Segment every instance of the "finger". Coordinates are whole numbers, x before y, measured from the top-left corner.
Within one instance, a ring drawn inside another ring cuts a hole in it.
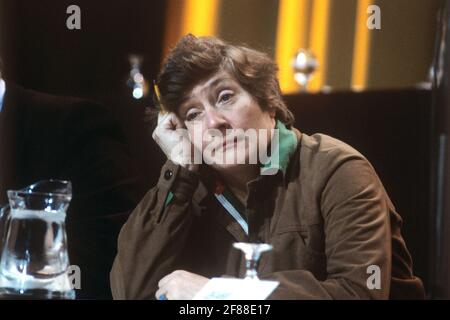
[[[159,125],[163,122],[167,120],[170,117],[170,113],[160,112],[159,111],[158,118],[158,125]]]
[[[175,130],[184,127],[180,120],[178,119],[174,113],[169,113],[171,114],[167,114],[165,117],[161,119],[161,123],[159,125],[162,129],[169,130]]]
[[[175,126],[176,129],[183,128],[185,128],[185,126],[183,122],[176,116],[177,115],[173,113],[172,122]]]
[[[170,115],[167,113],[161,113],[161,111],[158,115],[158,124],[155,128],[152,134],[153,139],[156,141],[160,140],[159,139],[159,136],[165,131],[167,126],[166,124],[169,120]]]

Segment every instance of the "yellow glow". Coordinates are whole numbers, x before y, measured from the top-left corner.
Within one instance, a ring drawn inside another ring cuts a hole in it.
[[[312,91],[319,91],[325,83],[325,78],[327,70],[327,63],[328,37],[330,14],[330,0],[314,0],[312,15],[312,22],[310,38],[310,48],[316,56],[318,63],[318,69],[314,74],[309,85],[309,89]]]
[[[298,49],[307,47],[307,30],[308,0],[280,0],[279,6],[276,45],[276,61],[279,67],[279,78],[281,89],[284,93],[295,92],[300,88],[294,79],[294,74],[291,66],[292,60]]]
[[[168,54],[171,47],[173,47],[181,35],[181,24],[183,16],[184,8],[184,1],[176,0],[167,0],[167,4],[166,19],[164,35],[163,58]]]
[[[372,0],[359,0],[357,8],[356,19],[355,34],[353,55],[352,72],[352,87],[356,89],[362,89],[367,86],[368,76],[368,68],[370,44],[369,30],[366,24],[368,16],[367,11],[368,6],[371,4]]]
[[[184,34],[191,33],[198,36],[213,35],[216,33],[217,24],[216,26],[219,5],[221,0],[168,0],[167,7],[163,54],[163,58],[167,55],[169,51]]]
[[[184,9],[182,21],[182,27],[180,36],[181,36],[187,33],[191,33],[197,36],[214,35],[216,32],[217,12],[219,0],[184,0]]]

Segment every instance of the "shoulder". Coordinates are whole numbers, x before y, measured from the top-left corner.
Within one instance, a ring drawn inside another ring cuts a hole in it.
[[[378,179],[374,169],[368,160],[357,150],[344,142],[330,136],[318,133],[312,135],[302,134],[300,142],[300,154],[299,158],[300,174],[301,178],[306,179],[313,182],[317,187],[322,188],[327,184],[333,175],[345,173],[345,178],[350,181],[364,171],[371,174],[372,178]]]
[[[59,129],[67,133],[79,134],[88,131],[106,132],[121,137],[118,122],[111,109],[99,103],[86,99],[75,97],[54,95],[23,88],[20,86],[8,83],[7,93],[9,90],[10,102],[14,108],[18,108],[17,112],[21,113],[21,117],[28,127],[38,126],[40,130],[45,130],[46,127],[51,127],[53,131]]]
[[[367,159],[358,151],[351,146],[342,141],[327,135],[318,133],[312,135],[308,135],[303,133],[300,142],[300,160],[303,165],[318,167],[316,166],[337,166],[349,160],[362,160],[367,161]]]
[[[371,163],[359,152],[349,145],[335,138],[322,134],[316,134],[309,136],[303,134],[301,139],[300,156],[300,173],[299,177],[304,189],[315,195],[319,195],[325,206],[331,208],[357,196],[360,199],[369,199],[367,203],[377,204],[384,203],[383,206],[387,205],[392,211],[396,211],[388,196],[381,181]]]
[[[106,114],[109,112],[108,108],[96,102],[86,99],[76,97],[52,95],[31,90],[25,90],[27,101],[29,106],[40,112],[51,111],[55,113],[65,114],[70,115],[74,114],[87,115]]]
[[[14,109],[18,108],[21,113],[28,113],[39,116],[51,114],[53,119],[54,117],[61,118],[68,117],[72,114],[105,114],[109,112],[108,108],[96,102],[86,99],[76,97],[68,96],[55,95],[24,88],[11,82],[6,82],[6,92],[5,99],[9,106]]]

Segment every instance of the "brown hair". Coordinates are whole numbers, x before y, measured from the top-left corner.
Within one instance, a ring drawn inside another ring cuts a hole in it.
[[[290,128],[294,122],[294,116],[284,103],[281,97],[279,83],[276,75],[278,68],[272,59],[264,53],[242,46],[231,45],[215,37],[197,37],[189,34],[181,38],[165,60],[163,67],[158,78],[158,85],[160,93],[160,102],[157,98],[156,103],[162,103],[165,109],[176,113],[184,97],[195,85],[222,70],[226,71],[235,77],[242,87],[254,97],[263,110],[275,109],[277,118]]]

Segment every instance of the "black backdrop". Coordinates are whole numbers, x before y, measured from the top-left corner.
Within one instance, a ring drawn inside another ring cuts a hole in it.
[[[0,0],[0,55],[4,63],[4,78],[17,83],[27,88],[54,94],[79,96],[94,99],[108,105],[121,121],[126,134],[132,143],[132,152],[147,177],[149,185],[154,184],[154,157],[162,157],[155,145],[144,143],[150,138],[148,128],[143,122],[144,107],[150,104],[150,99],[136,100],[131,98],[131,92],[126,84],[130,69],[129,54],[140,54],[144,59],[141,70],[150,82],[156,77],[160,65],[162,50],[162,39],[164,32],[164,17],[166,13],[166,1],[160,0],[56,0]],[[69,30],[66,26],[66,19],[71,15],[66,13],[67,7],[74,4],[81,8],[81,30]]]
[[[46,92],[99,98],[106,97],[115,97],[123,90],[129,68],[127,57],[130,53],[142,54],[145,59],[143,70],[150,78],[157,73],[161,57],[161,45],[166,1],[131,0],[117,0],[113,1],[101,0],[41,0],[37,1],[21,0],[0,0],[0,52],[5,63],[6,74],[10,79],[18,82],[26,87]],[[74,4],[81,8],[81,30],[69,30],[66,26],[66,19],[70,16],[66,12],[67,7]]]

